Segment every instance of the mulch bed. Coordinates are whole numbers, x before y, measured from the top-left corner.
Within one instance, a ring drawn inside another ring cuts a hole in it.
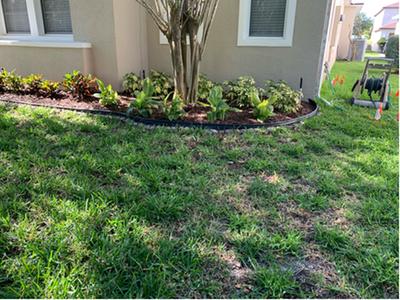
[[[26,104],[30,104],[48,106],[55,106],[63,108],[81,109],[91,111],[98,111],[98,110],[123,113],[127,111],[130,104],[133,99],[131,98],[122,96],[118,105],[110,107],[105,107],[99,104],[97,99],[87,99],[84,101],[78,101],[73,97],[66,95],[63,97],[57,99],[33,96],[34,95],[18,95],[6,93],[4,94],[0,94],[0,100],[18,102]],[[239,112],[231,112],[227,114],[227,118],[223,121],[219,121],[211,122],[214,124],[239,125],[257,125],[264,124],[254,118],[251,109],[245,109]],[[198,105],[190,105],[186,107],[186,116],[182,118],[182,121],[203,124],[210,124],[207,118],[207,114],[209,108]],[[314,106],[306,102],[302,102],[302,107],[297,113],[291,114],[285,114],[277,113],[269,119],[267,123],[279,122],[292,120],[298,117],[307,115],[314,111]],[[151,120],[165,120],[165,118],[162,114],[156,113],[151,118]]]

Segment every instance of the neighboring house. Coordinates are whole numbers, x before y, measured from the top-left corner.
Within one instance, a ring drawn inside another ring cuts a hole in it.
[[[16,70],[19,74],[40,73],[48,78],[58,80],[62,78],[63,74],[74,69],[93,74],[119,89],[124,73],[131,72],[141,73],[153,69],[169,72],[171,68],[169,49],[153,22],[135,0],[0,0],[0,66]],[[330,0],[221,0],[215,21],[209,39],[202,64],[202,71],[212,79],[218,81],[233,79],[241,75],[253,75],[260,84],[266,79],[285,80],[295,88],[299,88],[300,78],[304,79],[304,92],[306,97],[314,97],[319,91],[322,79],[324,58],[328,32],[338,30],[335,24],[329,25],[332,10],[335,4]]]
[[[371,47],[373,51],[380,51],[380,48],[377,42],[382,38],[388,39],[391,36],[396,34],[396,27],[398,27],[399,19],[398,21],[399,9],[399,2],[382,7],[380,10],[375,16],[374,24],[371,39],[372,42]]]
[[[327,45],[325,51],[324,60],[329,66],[331,68],[337,59],[348,59],[351,54],[351,40],[355,19],[358,13],[362,10],[364,3],[359,0],[334,0],[332,6],[330,20],[330,25],[327,38]]]

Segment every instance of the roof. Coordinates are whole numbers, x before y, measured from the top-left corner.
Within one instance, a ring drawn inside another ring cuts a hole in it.
[[[384,25],[383,26],[376,30],[376,32],[382,30],[391,30],[391,29],[395,30],[396,28],[397,22],[392,22],[388,23]]]
[[[379,15],[383,10],[388,9],[397,9],[395,8],[399,9],[399,3],[398,2],[388,5],[385,6],[380,9],[378,13],[375,14],[375,16]]]

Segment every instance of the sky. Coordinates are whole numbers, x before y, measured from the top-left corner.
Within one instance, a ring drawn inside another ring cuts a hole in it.
[[[364,6],[362,11],[368,15],[370,17],[374,17],[375,14],[379,12],[379,11],[383,6],[394,3],[399,0],[364,0]]]

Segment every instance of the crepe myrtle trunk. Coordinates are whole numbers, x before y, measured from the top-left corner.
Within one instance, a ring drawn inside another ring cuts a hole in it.
[[[171,58],[175,88],[174,95],[182,98],[186,103],[195,102],[197,98],[200,69],[200,65],[212,23],[215,18],[219,0],[136,0],[139,4],[143,6],[147,12],[152,18],[160,31],[166,36],[170,49]],[[199,32],[201,27],[203,27],[203,33],[200,37]]]

